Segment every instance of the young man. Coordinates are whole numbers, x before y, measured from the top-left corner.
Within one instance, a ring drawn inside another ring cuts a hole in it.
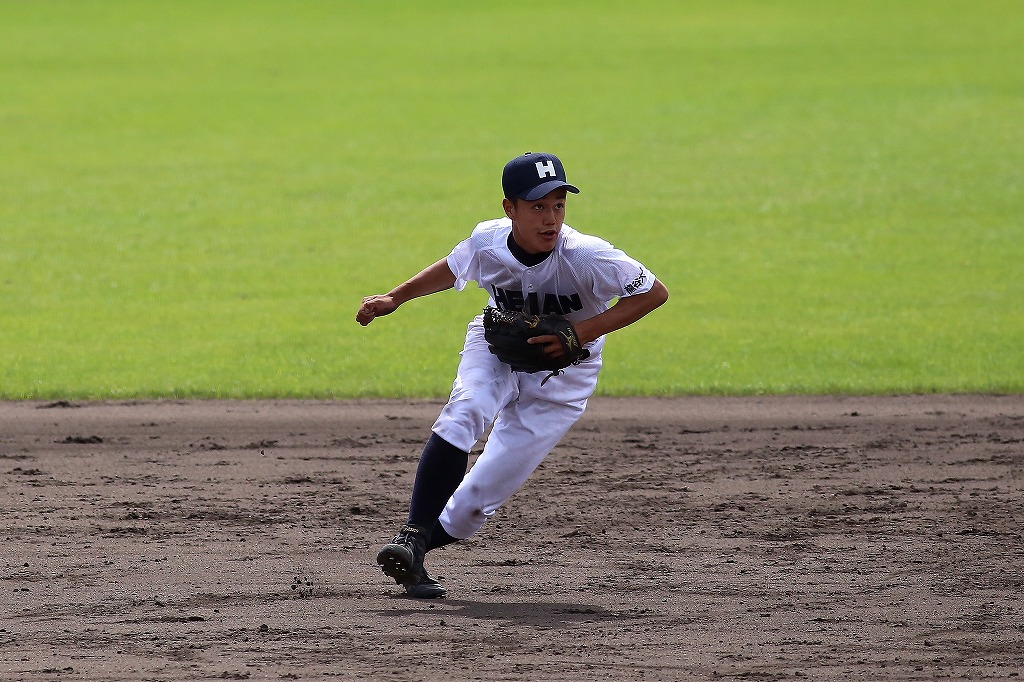
[[[561,161],[550,153],[528,153],[508,161],[502,175],[504,218],[482,222],[449,254],[388,293],[365,297],[355,319],[363,326],[394,311],[409,300],[454,287],[461,291],[471,280],[490,294],[489,304],[500,309],[563,314],[573,323],[580,341],[590,352],[589,358],[544,382],[547,373],[516,373],[488,350],[480,315],[470,322],[451,396],[435,422],[420,459],[412,491],[407,524],[379,551],[377,562],[412,598],[444,597],[446,589],[427,574],[423,561],[428,551],[472,536],[525,481],[582,414],[596,387],[605,335],[635,322],[668,300],[668,290],[644,266],[602,239],[583,234],[563,224],[567,193],[580,191],[567,182]],[[557,336],[531,338],[554,358],[563,354]],[[485,448],[467,474],[469,452],[491,425]]]

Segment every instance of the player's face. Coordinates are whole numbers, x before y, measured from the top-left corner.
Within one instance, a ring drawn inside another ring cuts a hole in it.
[[[506,199],[502,202],[506,213],[513,221],[513,236],[517,244],[525,251],[532,254],[547,252],[554,250],[565,216],[566,189],[557,189],[542,198],[530,201],[521,199],[513,201]]]

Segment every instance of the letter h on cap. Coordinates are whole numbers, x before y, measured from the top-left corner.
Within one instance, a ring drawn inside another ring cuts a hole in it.
[[[553,161],[549,159],[546,163],[538,162],[535,163],[539,178],[543,178],[548,176],[557,177],[557,173]]]

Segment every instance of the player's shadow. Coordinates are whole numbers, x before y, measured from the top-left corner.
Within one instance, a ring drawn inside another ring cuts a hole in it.
[[[433,601],[407,600],[416,607],[383,610],[379,613],[384,616],[406,617],[411,615],[427,613],[480,620],[505,620],[532,626],[557,626],[562,624],[592,621],[608,621],[629,619],[627,615],[614,613],[601,606],[584,604],[548,602],[497,603],[447,599]],[[438,605],[444,609],[437,609]]]

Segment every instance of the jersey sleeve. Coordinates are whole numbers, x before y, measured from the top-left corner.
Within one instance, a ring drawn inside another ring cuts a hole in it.
[[[456,278],[454,288],[460,292],[464,289],[469,281],[478,281],[479,275],[479,259],[475,257],[476,251],[472,243],[473,238],[469,237],[456,245],[447,258],[447,264]]]
[[[622,297],[645,293],[652,288],[656,278],[644,265],[621,250],[602,240],[594,239],[580,255],[585,262],[584,270],[592,279],[591,285],[595,294],[601,299],[607,301]]]
[[[469,237],[456,245],[447,258],[447,264],[456,278],[455,289],[461,291],[467,286],[468,282],[473,281],[482,286],[481,279],[487,277],[488,264],[494,259],[488,255],[493,253],[495,244],[504,242],[502,236],[507,219],[496,219],[478,223]]]

